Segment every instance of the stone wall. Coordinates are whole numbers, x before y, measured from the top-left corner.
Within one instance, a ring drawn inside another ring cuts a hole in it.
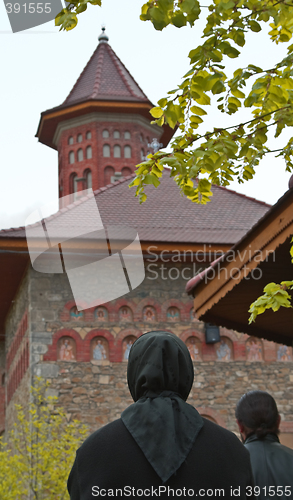
[[[193,386],[188,402],[196,407],[200,413],[235,432],[237,428],[234,415],[236,403],[244,392],[257,389],[269,391],[276,400],[281,415],[283,430],[287,432],[293,432],[292,414],[293,410],[293,364],[230,361],[225,363],[215,361],[211,362],[194,362],[195,377]],[[132,401],[127,385],[126,375],[127,363],[111,363],[103,366],[92,363],[58,362],[58,370],[56,363],[46,363],[44,374],[50,365],[52,372],[56,369],[56,376],[47,377],[51,384],[52,394],[58,396],[60,405],[65,408],[69,420],[76,418],[81,420],[88,425],[91,432],[119,417],[121,413]]]

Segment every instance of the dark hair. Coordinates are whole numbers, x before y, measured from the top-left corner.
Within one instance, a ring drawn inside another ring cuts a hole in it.
[[[235,414],[237,420],[246,427],[248,431],[257,435],[258,438],[264,438],[269,433],[278,433],[278,419],[279,415],[276,403],[273,397],[268,393],[263,391],[255,390],[244,394],[238,402],[236,407]]]

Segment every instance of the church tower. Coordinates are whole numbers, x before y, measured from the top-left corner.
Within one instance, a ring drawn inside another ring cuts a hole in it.
[[[156,125],[151,125],[152,118],[149,112],[153,105],[130,74],[108,43],[108,38],[103,27],[99,40],[99,44],[63,104],[42,113],[37,133],[39,141],[58,151],[59,179],[59,198],[91,187],[95,190],[134,172],[135,168],[152,149],[149,145],[161,143],[165,148],[174,133],[167,125],[161,128]]]

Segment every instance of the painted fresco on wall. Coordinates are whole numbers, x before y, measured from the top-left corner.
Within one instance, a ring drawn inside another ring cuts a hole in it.
[[[201,361],[202,358],[201,353],[201,342],[196,337],[192,336],[193,337],[189,337],[186,341],[186,344],[190,354],[192,361]]]
[[[150,306],[146,306],[143,310],[143,320],[149,322],[155,322],[156,320],[156,312],[154,308],[155,307]]]
[[[233,353],[232,343],[230,339],[222,337],[216,348],[216,350],[217,360],[225,362],[225,361],[229,361],[233,358],[232,351]]]
[[[196,321],[196,317],[194,309],[195,308],[191,308],[190,313],[190,320],[192,321]]]
[[[169,308],[168,307],[167,314],[167,319],[168,321],[175,322],[180,321],[180,312],[178,308],[173,306]]]
[[[96,338],[92,339],[91,346],[91,359],[94,361],[101,361],[108,360],[109,358],[109,353],[108,344],[107,340],[102,337],[94,337]]]
[[[97,307],[95,310],[94,315],[96,320],[103,322],[109,321],[108,320],[108,312],[106,308],[104,307]]]
[[[130,308],[126,306],[124,306],[120,308],[119,313],[119,320],[122,321],[132,322],[133,321],[133,317],[132,312]]]
[[[263,359],[263,350],[261,341],[255,338],[250,337],[246,342],[246,346],[247,360],[250,361],[262,361]]]
[[[82,311],[78,311],[76,306],[74,306],[70,311],[70,318],[74,320],[75,321],[80,321],[84,316],[84,312]]]
[[[291,351],[290,347],[289,347],[285,345],[279,345],[277,351],[277,361],[287,362],[288,361],[292,361]]]
[[[122,357],[123,361],[128,361],[129,353],[132,345],[136,339],[136,337],[134,336],[128,336],[123,340],[122,347],[122,353],[123,353]]]
[[[76,348],[74,339],[70,337],[63,337],[59,340],[58,347],[58,359],[64,361],[71,361],[76,360]]]

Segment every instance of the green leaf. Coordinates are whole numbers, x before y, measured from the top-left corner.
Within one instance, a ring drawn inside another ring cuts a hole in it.
[[[162,109],[160,108],[162,107],[155,107],[150,110],[150,114],[155,118],[160,118],[163,114],[164,113]]]
[[[191,112],[198,115],[205,115],[208,113],[205,110],[197,106],[192,106],[190,109]]]
[[[261,31],[261,27],[258,22],[254,21],[255,20],[250,20],[248,23],[248,24],[250,28],[253,32],[257,32]]]

